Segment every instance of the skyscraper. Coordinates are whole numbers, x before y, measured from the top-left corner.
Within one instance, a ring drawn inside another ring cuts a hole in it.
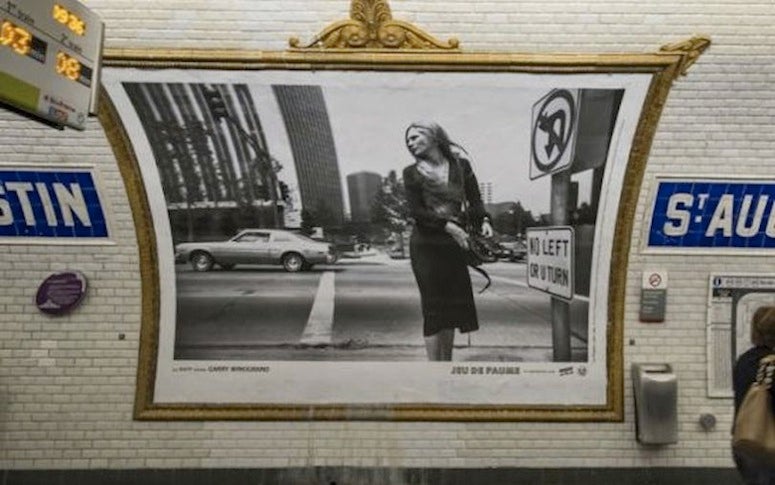
[[[271,159],[253,98],[246,84],[165,83],[153,82],[128,82],[123,85],[143,127],[156,163],[168,211],[174,241],[190,241],[200,238],[212,239],[225,237],[242,227],[282,227],[283,203],[275,205],[267,202],[277,202],[275,173],[266,165]]]
[[[302,208],[316,215],[319,222],[339,224],[344,220],[344,208],[340,175],[334,141],[323,93],[320,86],[290,85],[273,85],[273,90],[282,114],[290,144],[298,179]]]
[[[376,173],[363,171],[350,174],[347,177],[347,181],[351,218],[352,222],[367,222],[371,220],[371,205],[374,198],[380,190],[382,185],[382,177]]]
[[[489,204],[493,203],[493,182],[480,182],[479,187],[482,200],[485,204]]]

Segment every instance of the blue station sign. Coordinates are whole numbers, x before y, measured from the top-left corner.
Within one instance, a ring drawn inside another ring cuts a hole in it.
[[[0,238],[20,241],[29,238],[42,238],[53,241],[104,238],[108,237],[107,221],[92,171],[88,169],[69,169],[16,168],[0,169]]]
[[[648,248],[775,248],[775,212],[772,207],[775,202],[775,182],[724,180],[659,180],[648,234]]]

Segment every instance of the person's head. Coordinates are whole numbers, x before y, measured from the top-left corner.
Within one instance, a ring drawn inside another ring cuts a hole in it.
[[[427,156],[434,148],[438,148],[442,155],[449,159],[452,159],[452,154],[449,148],[453,145],[444,129],[435,122],[415,122],[410,124],[405,133],[405,141],[408,149],[414,157],[420,157]]]
[[[752,317],[751,326],[751,340],[754,345],[775,348],[775,306],[764,306],[757,309]]]

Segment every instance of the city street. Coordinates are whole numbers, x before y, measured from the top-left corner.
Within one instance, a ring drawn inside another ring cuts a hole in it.
[[[193,272],[189,265],[177,265],[177,316],[175,358],[205,360],[275,360],[394,361],[425,360],[419,294],[408,259],[393,260],[379,253],[357,259],[343,259],[331,266],[316,266],[309,272],[287,273],[279,266],[240,266],[230,271],[216,269],[205,273]],[[548,294],[526,287],[525,263],[497,262],[485,266],[494,281],[488,290],[475,296],[480,325],[480,331],[456,335],[453,359],[457,361],[518,361],[537,362],[552,361],[550,299]],[[586,303],[582,297],[571,304],[573,361],[586,361]],[[475,293],[485,285],[484,277],[471,272]]]

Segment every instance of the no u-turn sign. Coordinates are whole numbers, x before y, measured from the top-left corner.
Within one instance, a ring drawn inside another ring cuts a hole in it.
[[[541,176],[561,171],[569,167],[573,161],[575,149],[579,111],[578,103],[579,97],[579,90],[554,89],[533,105],[532,114],[530,179],[535,179]]]

